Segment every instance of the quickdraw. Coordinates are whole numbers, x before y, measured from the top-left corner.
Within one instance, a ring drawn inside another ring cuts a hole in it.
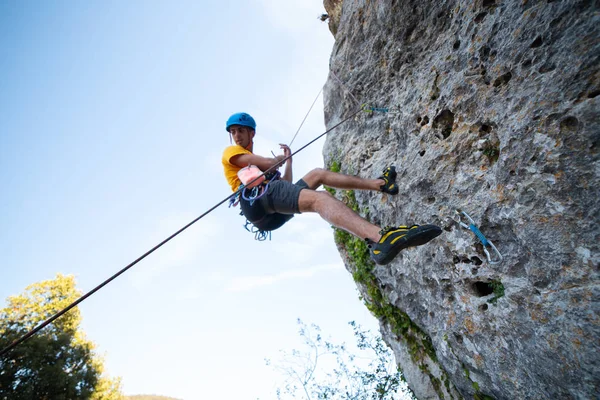
[[[396,108],[378,107],[370,106],[367,104],[363,104],[362,107],[362,111],[366,112],[367,113],[379,112],[384,113],[396,114],[400,112],[400,110]]]
[[[244,227],[247,231],[255,234],[255,240],[260,241],[264,241],[268,238],[270,241],[271,239],[271,231],[268,231],[262,230],[253,225],[250,221],[246,220],[245,226]]]
[[[496,264],[501,263],[503,259],[502,255],[491,241],[489,241],[477,227],[473,219],[464,211],[457,209],[456,214],[458,215],[458,219],[456,222],[461,226],[472,231],[477,237],[483,245],[483,249],[486,255],[489,264]],[[496,255],[495,259],[493,260],[487,247],[492,248]],[[469,223],[468,225],[461,220],[461,214],[466,217]]]

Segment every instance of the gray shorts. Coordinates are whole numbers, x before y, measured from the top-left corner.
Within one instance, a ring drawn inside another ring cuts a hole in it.
[[[280,179],[269,184],[267,193],[262,196],[251,204],[243,199],[240,202],[241,209],[245,217],[256,226],[261,229],[268,230],[272,230],[276,229],[293,217],[293,214],[299,214],[299,196],[301,190],[309,188],[305,181],[301,179],[294,184]]]
[[[309,188],[305,181],[301,179],[297,182],[293,184],[291,182],[285,181],[280,179],[269,184],[268,191],[263,197],[259,199],[259,202],[268,214],[274,213],[291,214],[296,214],[300,213],[299,208],[299,196],[302,189]]]

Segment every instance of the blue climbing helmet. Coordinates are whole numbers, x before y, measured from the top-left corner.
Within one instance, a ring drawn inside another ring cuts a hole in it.
[[[229,117],[226,123],[226,129],[229,133],[231,125],[237,125],[246,126],[256,130],[256,122],[249,114],[241,112],[243,113],[235,113]]]

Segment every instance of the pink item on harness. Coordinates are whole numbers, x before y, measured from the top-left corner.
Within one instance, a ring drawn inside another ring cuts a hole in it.
[[[247,188],[251,188],[255,187],[259,185],[265,181],[265,177],[262,172],[258,167],[253,165],[250,165],[241,169],[237,174],[238,177],[241,181]]]

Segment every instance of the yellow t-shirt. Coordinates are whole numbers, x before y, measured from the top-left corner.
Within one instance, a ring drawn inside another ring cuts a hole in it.
[[[231,163],[230,161],[234,156],[244,154],[253,154],[250,151],[238,145],[233,145],[228,147],[224,150],[222,158],[222,162],[224,169],[225,176],[232,189],[233,192],[237,191],[241,183],[237,175],[238,172],[241,168]]]

